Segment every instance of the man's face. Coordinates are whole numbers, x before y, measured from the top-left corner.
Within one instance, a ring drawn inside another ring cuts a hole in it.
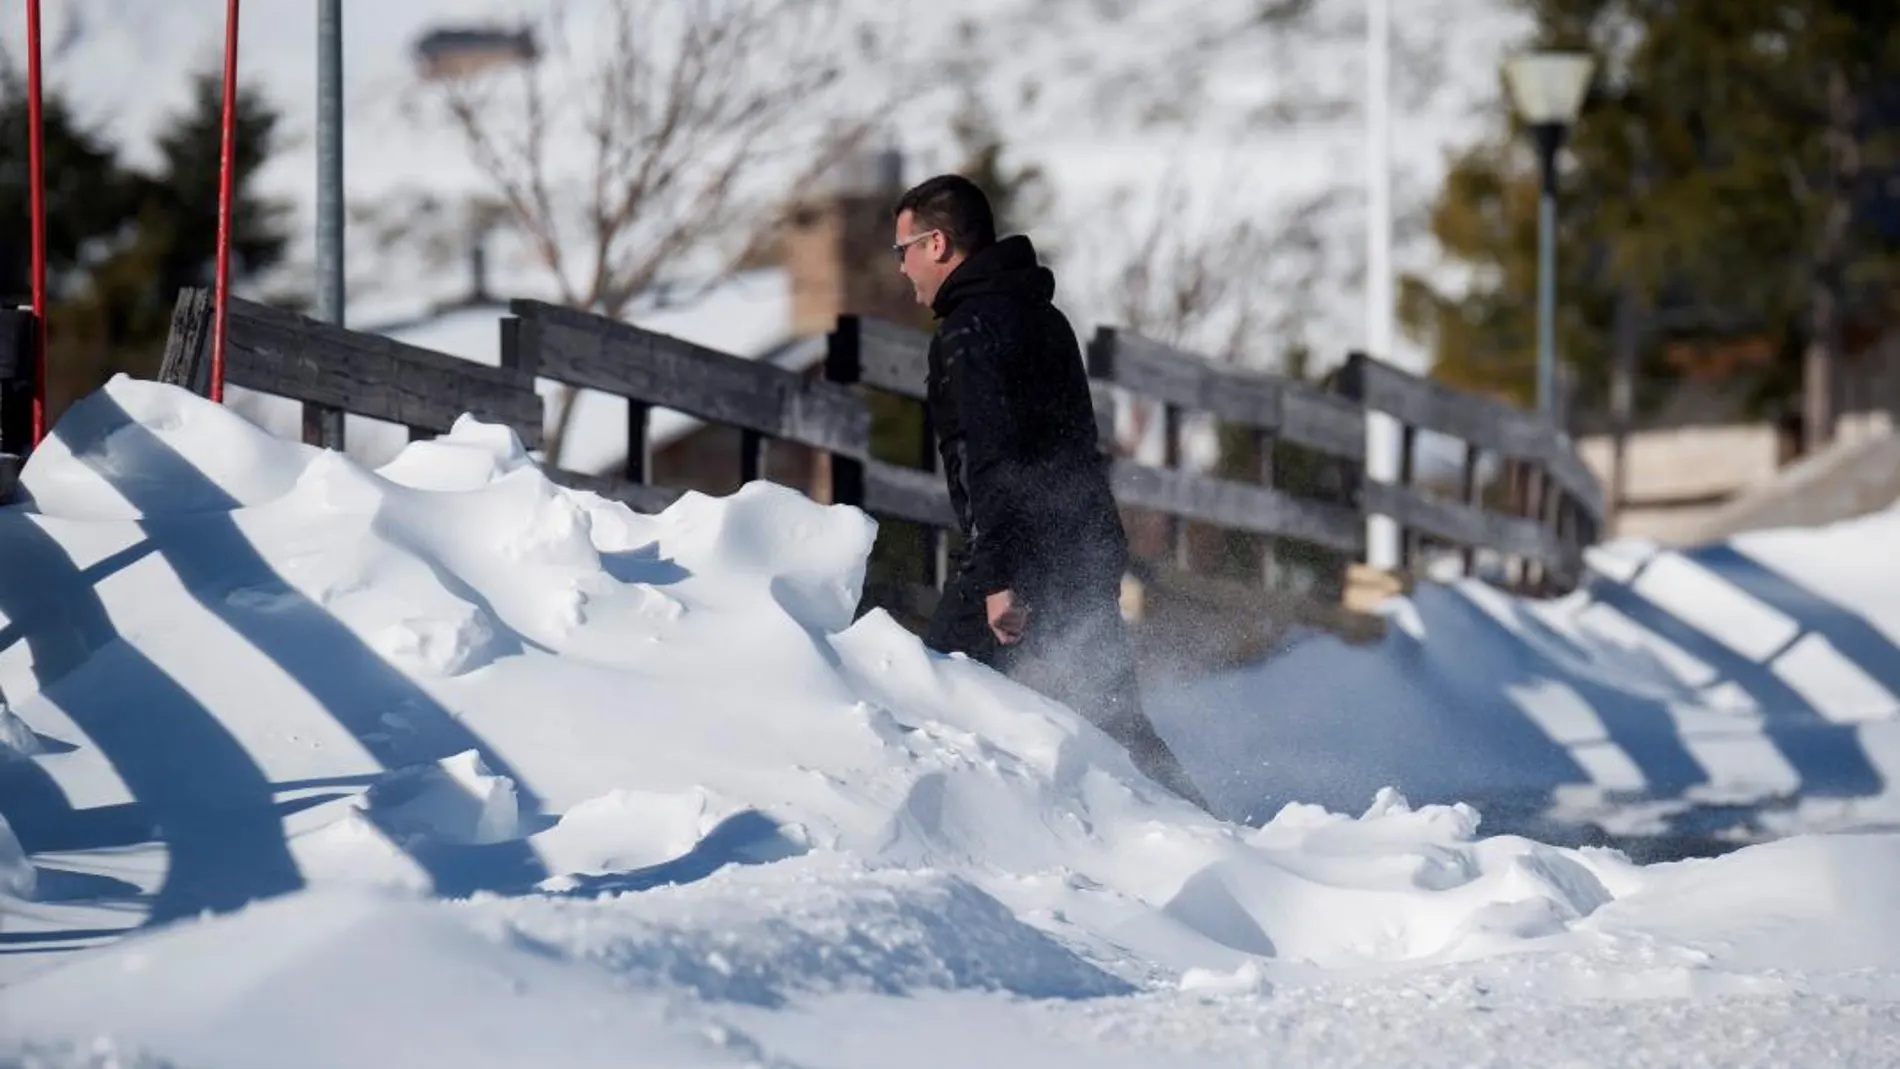
[[[941,231],[920,226],[912,212],[906,210],[897,217],[894,235],[894,245],[900,271],[911,284],[919,305],[930,306],[943,282],[959,260],[950,256],[947,239]]]

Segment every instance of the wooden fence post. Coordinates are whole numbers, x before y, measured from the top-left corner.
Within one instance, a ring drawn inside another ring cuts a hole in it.
[[[941,590],[949,578],[949,541],[944,531],[932,524],[923,524],[921,528],[921,545],[926,563],[926,583]],[[940,469],[940,459],[937,447],[935,425],[928,402],[920,403],[922,410],[921,432],[918,443],[917,461],[920,470],[937,474]]]
[[[1461,501],[1473,508],[1482,508],[1482,490],[1479,478],[1479,473],[1482,451],[1475,443],[1466,442],[1461,473]],[[1462,570],[1467,579],[1476,575],[1476,547],[1468,545],[1462,548]]]
[[[1401,423],[1400,460],[1397,485],[1409,489],[1416,488],[1416,460],[1418,427],[1409,423]],[[1399,570],[1403,573],[1412,573],[1418,569],[1423,548],[1420,539],[1420,532],[1414,528],[1401,525],[1398,530],[1399,550]]]
[[[328,450],[341,451],[345,448],[344,429],[344,409],[304,401],[302,408],[302,442]],[[415,438],[412,427],[410,437]]]
[[[32,447],[35,362],[33,349],[34,323],[32,312],[24,310],[0,310],[0,505],[11,501],[24,459]]]
[[[1272,489],[1276,482],[1275,451],[1279,436],[1271,431],[1260,430],[1255,432],[1254,438],[1258,459],[1258,469],[1260,484],[1263,488]],[[1273,589],[1278,581],[1278,570],[1275,562],[1277,539],[1270,535],[1260,535],[1259,540],[1259,581],[1263,589]]]
[[[214,311],[211,292],[199,286],[180,289],[177,296],[159,372],[159,382],[184,388],[202,397],[209,397],[210,375],[209,349]]]
[[[1353,403],[1364,414],[1369,411],[1366,405],[1366,370],[1367,354],[1361,351],[1350,351],[1343,365],[1334,373],[1331,387],[1334,393]],[[1341,485],[1348,505],[1357,512],[1361,531],[1365,530],[1365,519],[1374,513],[1366,498],[1366,482],[1364,461],[1356,465],[1341,464]],[[1336,590],[1327,591],[1327,596],[1343,602],[1349,587],[1353,566],[1364,562],[1347,559],[1339,570]]]
[[[1543,494],[1537,518],[1540,526],[1553,535],[1553,542],[1562,546],[1560,525],[1564,494],[1555,477],[1546,470],[1543,485]],[[1558,590],[1561,585],[1562,568],[1546,563],[1539,574],[1543,583],[1538,595],[1548,596]]]
[[[748,429],[742,429],[739,455],[740,465],[740,481],[742,485],[765,478],[767,472],[769,457],[769,439],[758,432]]]
[[[854,315],[839,316],[835,329],[828,336],[823,376],[829,381],[841,385],[854,385],[860,381],[862,372],[861,319]],[[864,465],[862,459],[829,452],[824,455],[830,469],[831,503],[863,508],[865,499]]]

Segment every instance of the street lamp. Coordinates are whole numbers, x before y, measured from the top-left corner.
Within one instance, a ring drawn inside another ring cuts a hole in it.
[[[1505,78],[1519,116],[1530,128],[1539,159],[1541,182],[1539,234],[1538,355],[1537,405],[1540,416],[1555,423],[1555,283],[1556,157],[1570,126],[1576,121],[1593,69],[1593,61],[1586,55],[1555,52],[1535,52],[1514,57],[1506,63]]]

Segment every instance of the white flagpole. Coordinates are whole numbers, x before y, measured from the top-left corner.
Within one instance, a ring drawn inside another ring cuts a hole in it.
[[[1393,360],[1395,333],[1395,288],[1392,264],[1392,217],[1389,102],[1390,98],[1389,56],[1390,0],[1367,0],[1366,161],[1367,215],[1366,350],[1370,357],[1389,362]],[[1370,413],[1367,423],[1367,476],[1387,483],[1397,477],[1398,427],[1388,416]],[[1399,567],[1398,528],[1388,516],[1367,517],[1367,564],[1384,571]]]

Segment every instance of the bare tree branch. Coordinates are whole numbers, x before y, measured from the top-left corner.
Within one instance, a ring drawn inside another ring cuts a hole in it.
[[[782,200],[864,142],[890,104],[841,92],[844,67],[855,59],[838,0],[605,0],[598,24],[569,26],[565,0],[544,7],[537,23],[547,53],[513,79],[479,72],[446,80],[437,95],[443,114],[565,304],[620,318],[663,274],[692,272],[702,286],[716,285],[770,239]],[[574,406],[570,390],[546,439],[547,460],[558,465]]]

